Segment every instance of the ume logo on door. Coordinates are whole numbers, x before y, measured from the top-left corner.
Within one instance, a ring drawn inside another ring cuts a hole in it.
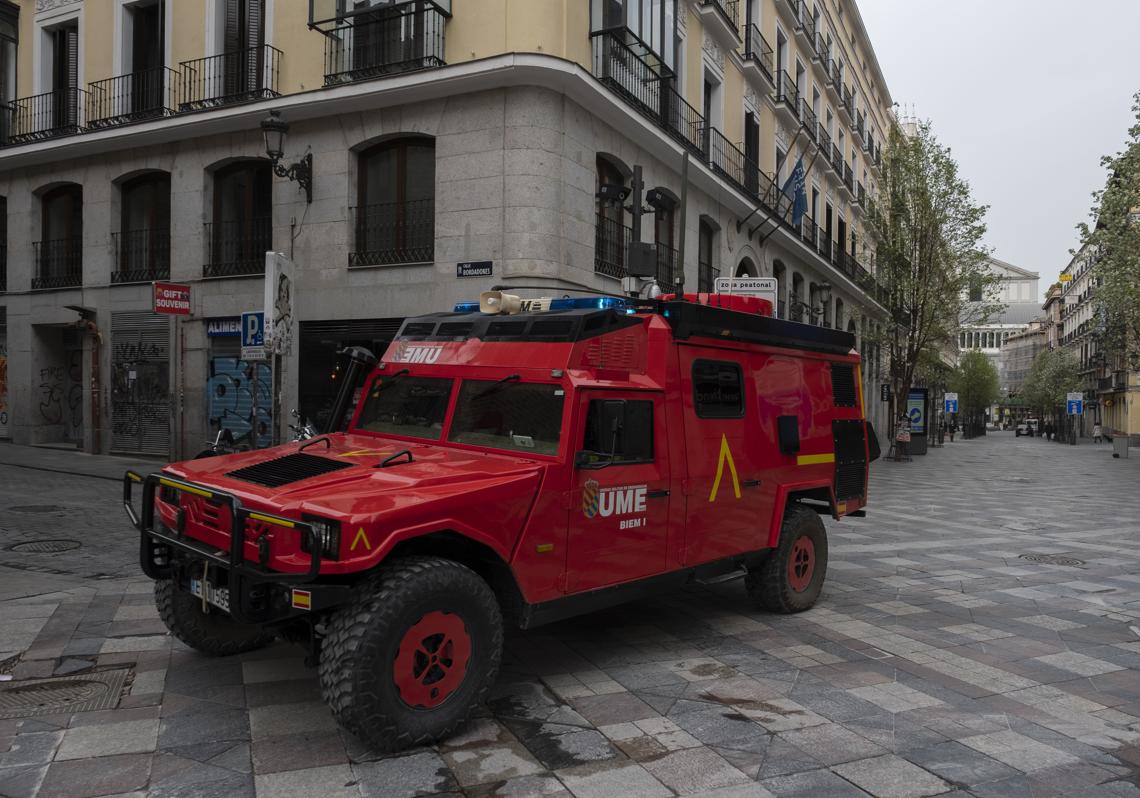
[[[588,480],[583,487],[582,510],[586,518],[618,516],[646,512],[647,485],[608,487],[603,488],[594,480]]]

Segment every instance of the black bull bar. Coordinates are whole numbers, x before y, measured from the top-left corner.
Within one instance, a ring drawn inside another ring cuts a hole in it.
[[[172,557],[159,551],[160,546],[226,572],[230,604],[229,613],[236,621],[246,623],[264,623],[302,615],[340,603],[347,597],[347,588],[341,585],[311,584],[320,574],[322,543],[309,523],[243,507],[237,497],[226,492],[188,482],[160,472],[144,476],[129,470],[123,477],[123,506],[131,522],[140,532],[140,564],[144,573],[153,580],[173,578]],[[161,487],[188,493],[227,506],[231,521],[228,552],[184,536],[185,509],[178,509],[175,529],[171,530],[164,525],[155,526],[155,493]],[[258,563],[254,564],[244,557],[246,519],[282,528],[296,530],[310,557],[309,570],[303,573],[286,573],[268,570],[269,540],[263,536],[258,541]],[[252,607],[251,589],[263,585],[277,586],[292,594],[277,610]],[[142,503],[137,513],[133,504],[133,486],[142,485]],[[297,591],[306,593],[307,606],[298,606]],[[203,592],[208,588],[203,578]]]

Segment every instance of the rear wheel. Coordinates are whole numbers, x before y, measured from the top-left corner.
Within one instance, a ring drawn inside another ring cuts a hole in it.
[[[341,725],[380,751],[393,751],[446,737],[458,729],[487,694],[498,671],[504,630],[498,601],[486,582],[464,565],[438,557],[414,556],[392,562],[360,585],[353,600],[332,617],[321,651],[320,680],[323,695]]]
[[[261,648],[274,640],[275,635],[265,631],[260,627],[237,623],[220,609],[210,607],[204,612],[202,600],[181,589],[169,578],[155,581],[155,601],[160,617],[173,635],[188,646],[204,654],[212,656],[227,656]]]
[[[751,598],[768,611],[784,613],[800,612],[813,606],[819,597],[826,575],[828,547],[825,529],[817,513],[797,502],[787,505],[777,547],[759,567],[749,572],[745,580],[746,590]]]

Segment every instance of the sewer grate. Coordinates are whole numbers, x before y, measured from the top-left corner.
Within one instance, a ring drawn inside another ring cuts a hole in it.
[[[1085,562],[1079,559],[1063,555],[1043,554],[1022,554],[1019,558],[1031,562],[1054,565],[1072,567],[1085,567]]]
[[[0,720],[51,714],[73,713],[116,708],[130,669],[115,669],[59,678],[26,680],[0,684]]]
[[[62,508],[58,505],[44,504],[46,505],[25,505],[11,506],[7,509],[11,511],[27,513],[47,513],[60,511]]]
[[[81,547],[81,543],[73,540],[59,539],[52,539],[50,540],[42,540],[30,541],[16,544],[9,547],[9,551],[29,553],[56,553],[76,549]]]

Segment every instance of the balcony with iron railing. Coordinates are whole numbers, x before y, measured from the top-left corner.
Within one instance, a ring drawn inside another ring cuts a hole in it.
[[[176,96],[179,77],[178,72],[166,67],[160,67],[106,79],[90,83],[87,98],[87,129],[97,129],[165,117],[174,114],[178,106]]]
[[[714,292],[716,280],[720,277],[720,269],[714,267],[711,262],[702,262],[698,261],[698,292],[707,293]]]
[[[852,168],[850,164],[844,162],[843,169],[843,184],[852,198],[855,196],[854,181],[854,177]]]
[[[116,269],[111,273],[111,283],[131,283],[170,279],[170,264],[171,240],[169,230],[140,229],[131,231],[112,233],[112,241],[115,254]]]
[[[840,115],[844,122],[851,126],[854,119],[854,97],[853,92],[850,87],[842,86],[842,96],[839,105]]]
[[[826,71],[830,79],[824,82],[828,93],[837,104],[841,102],[842,96],[842,70],[837,60],[832,57],[828,62]]]
[[[33,256],[35,271],[31,286],[33,290],[66,288],[80,286],[82,282],[82,259],[83,245],[81,236],[72,236],[66,238],[33,242]]]
[[[792,125],[797,125],[799,120],[798,114],[799,92],[795,81],[786,70],[781,70],[776,76],[776,84],[775,95],[777,112],[782,113],[786,122]]]
[[[818,128],[819,130],[818,118],[805,98],[801,97],[799,101],[799,111],[798,116],[809,138],[814,142],[818,142]]]
[[[708,127],[703,134],[707,139],[709,156],[708,163],[712,170],[749,196],[769,208],[776,208],[779,201],[779,190],[770,176],[760,170],[759,166],[745,155],[741,149],[727,139],[717,128]]]
[[[833,144],[830,156],[830,164],[837,174],[840,180],[842,180],[844,165],[843,157],[839,147]]]
[[[607,214],[599,212],[596,218],[594,272],[598,274],[619,279],[626,277],[625,259],[627,248],[632,239],[632,228]]]
[[[659,241],[656,245],[656,282],[663,291],[670,291],[675,285],[677,274],[677,267],[679,262],[678,251],[674,248]]]
[[[209,258],[203,271],[205,278],[264,274],[265,253],[272,248],[272,219],[265,216],[242,220],[205,223],[205,232],[209,247]]]
[[[766,92],[772,92],[775,87],[773,50],[761,33],[757,25],[751,24],[746,28],[744,68],[746,76],[750,77],[754,86]]]
[[[866,208],[866,197],[864,184],[860,181],[856,183],[855,202],[860,206]]]
[[[856,135],[861,143],[866,142],[865,123],[865,115],[863,111],[857,111],[855,117],[855,122],[852,129],[854,134]]]
[[[820,149],[820,154],[824,163],[829,163],[828,159],[832,146],[831,136],[827,131],[822,124],[818,126],[818,142]]]
[[[697,7],[704,28],[727,49],[735,50],[740,42],[739,7],[739,0],[699,0]]]
[[[179,111],[193,111],[265,99],[279,96],[279,81],[282,52],[271,45],[261,45],[199,59],[181,62],[180,69]]]
[[[673,75],[641,40],[628,31],[607,30],[592,34],[594,76],[636,110],[653,121],[692,152],[703,156],[704,150],[701,131],[706,125],[703,116],[682,98],[672,85]]]
[[[8,118],[6,144],[14,145],[80,133],[85,130],[85,109],[87,92],[78,88],[67,88],[18,99],[11,102],[7,112]]]
[[[435,5],[408,4],[359,14],[325,32],[325,86],[334,85],[445,65],[445,25],[448,17]]]
[[[813,63],[818,65],[822,70],[825,80],[829,79],[828,71],[831,58],[831,52],[822,33],[817,30],[813,46],[811,59]]]
[[[809,51],[812,49],[816,33],[815,23],[804,0],[796,0],[795,5],[795,23],[793,26],[794,33],[797,38],[801,40],[802,46]]]
[[[434,198],[400,203],[376,204],[349,208],[354,243],[349,255],[349,266],[353,267],[433,262],[435,233]]]

